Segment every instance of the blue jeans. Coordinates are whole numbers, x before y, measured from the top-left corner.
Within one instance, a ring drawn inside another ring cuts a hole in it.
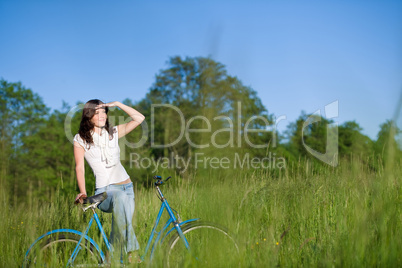
[[[139,245],[133,229],[132,222],[135,204],[134,198],[133,183],[127,183],[129,184],[111,185],[96,189],[94,194],[98,194],[107,191],[107,198],[97,206],[102,212],[112,213],[112,230],[110,236],[110,242],[113,246],[114,249],[120,248],[124,252],[134,251],[139,249]]]

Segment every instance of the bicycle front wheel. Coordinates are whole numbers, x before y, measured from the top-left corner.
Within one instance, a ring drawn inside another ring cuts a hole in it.
[[[70,259],[81,237],[79,235],[71,233],[55,233],[46,236],[36,243],[36,244],[29,252],[25,259],[23,267],[66,267],[70,260],[70,267],[98,267],[102,260],[99,253],[89,241],[85,239],[81,242],[74,260],[71,261]]]
[[[187,249],[184,242],[176,231],[171,240],[170,238],[166,259],[165,257],[167,267],[231,267],[238,266],[239,262],[239,249],[237,244],[234,239],[225,228],[216,225],[211,223],[206,223],[200,222],[198,223],[191,223],[186,226],[182,227],[183,233],[190,246],[190,250]]]

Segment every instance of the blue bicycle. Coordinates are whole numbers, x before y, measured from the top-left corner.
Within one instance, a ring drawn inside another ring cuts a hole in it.
[[[200,266],[205,267],[226,267],[238,264],[239,248],[234,239],[226,229],[215,224],[202,221],[198,218],[182,221],[178,212],[171,208],[159,187],[168,181],[170,177],[164,180],[159,176],[154,176],[156,180],[154,184],[158,197],[162,203],[144,252],[140,259],[144,261],[149,252],[149,261],[153,260],[157,248],[162,249],[162,258],[164,266],[169,267]],[[56,229],[44,234],[34,241],[27,251],[24,260],[23,267],[97,267],[110,265],[110,260],[93,238],[89,237],[88,233],[95,220],[104,242],[103,249],[111,256],[113,252],[96,211],[97,206],[107,197],[106,192],[90,197],[83,202],[88,206],[82,208],[84,212],[91,210],[93,214],[84,232],[71,229]],[[168,214],[169,218],[165,224],[158,230],[158,225],[165,210]]]

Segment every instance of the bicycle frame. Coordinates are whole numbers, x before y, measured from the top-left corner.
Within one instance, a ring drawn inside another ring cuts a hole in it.
[[[140,257],[143,262],[151,247],[151,251],[149,259],[152,260],[157,245],[160,241],[162,243],[164,240],[172,231],[177,230],[177,231],[185,245],[188,250],[190,250],[190,247],[180,227],[185,224],[199,220],[199,218],[190,219],[185,221],[178,220],[174,214],[171,208],[166,199],[163,195],[158,186],[155,186],[160,196],[162,203],[149,238],[148,239],[144,254]],[[73,262],[80,249],[80,244],[83,238],[89,238],[91,243],[93,243],[95,247],[99,252],[104,263],[105,259],[105,255],[102,251],[100,247],[90,238],[87,235],[92,224],[94,219],[101,233],[103,239],[109,252],[111,252],[111,246],[104,231],[103,227],[96,212],[93,206],[93,216],[90,220],[89,224],[84,233],[81,234],[81,239],[69,260]],[[160,222],[160,220],[165,209],[170,217],[159,232],[156,230]],[[173,227],[167,231],[168,226],[173,223]],[[155,239],[153,238],[157,235]]]
[[[158,215],[156,219],[145,249],[143,256],[141,256],[141,260],[144,260],[146,255],[152,243],[152,246],[150,257],[150,260],[152,260],[155,248],[159,241],[163,242],[166,237],[174,230],[176,230],[182,239],[187,249],[190,250],[190,247],[181,229],[181,226],[187,223],[199,220],[199,218],[191,219],[184,221],[178,220],[174,214],[167,201],[164,197],[158,186],[155,186],[160,196],[160,199],[162,202]],[[170,217],[160,231],[156,231],[157,227],[165,209]],[[165,232],[171,223],[175,225],[169,231]],[[154,237],[157,234],[155,241],[154,240],[153,245],[152,242]],[[161,238],[164,233],[163,239]]]
[[[111,245],[107,238],[106,234],[95,210],[96,209],[92,207],[93,214],[84,233],[81,234],[81,237],[76,247],[71,256],[67,265],[67,266],[72,263],[73,263],[78,253],[81,248],[81,243],[84,238],[84,237],[88,237],[87,235],[92,224],[95,219],[96,223],[104,241],[108,251],[111,251]],[[105,260],[105,256],[100,247],[91,239],[92,240],[95,247],[98,251],[99,252],[103,263]]]

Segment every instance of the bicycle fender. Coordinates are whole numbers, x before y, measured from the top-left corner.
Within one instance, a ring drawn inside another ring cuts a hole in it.
[[[81,236],[83,235],[83,233],[79,231],[71,229],[55,229],[44,234],[39,237],[31,244],[26,253],[24,259],[26,259],[29,254],[29,253],[34,246],[45,237],[52,234],[59,233],[70,233],[75,234]],[[87,235],[85,235],[84,238],[85,239],[91,243],[96,249],[99,253],[103,261],[105,260],[105,256],[101,249],[98,245],[92,238]]]
[[[196,219],[191,219],[184,221],[180,223],[179,224],[180,228],[181,227],[191,222],[194,222],[200,220],[200,218],[194,218]],[[163,242],[166,237],[173,231],[175,230],[175,227],[172,227],[163,237],[161,241]]]

